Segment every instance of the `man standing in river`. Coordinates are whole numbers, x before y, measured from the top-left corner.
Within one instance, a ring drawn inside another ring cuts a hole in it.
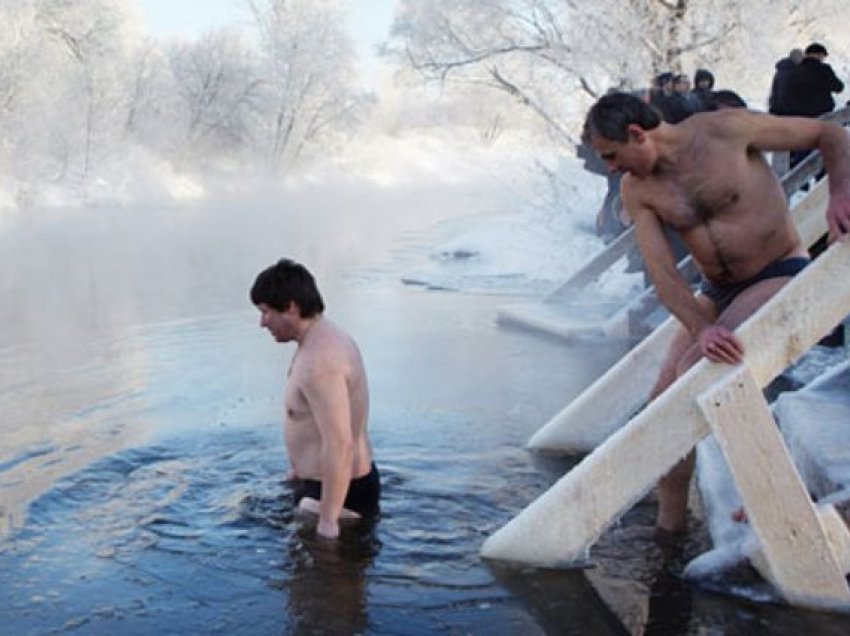
[[[297,346],[287,377],[284,406],[285,439],[295,490],[295,500],[299,510],[318,515],[317,533],[322,537],[334,539],[339,536],[339,519],[375,516],[379,512],[380,478],[373,461],[367,430],[369,396],[366,372],[360,352],[350,336],[323,316],[324,304],[313,277],[304,266],[287,259],[283,259],[259,274],[250,291],[251,300],[261,313],[260,325],[268,330],[277,342],[296,342]]]
[[[676,126],[664,123],[654,109],[631,95],[619,93],[602,97],[588,112],[583,135],[612,170],[627,173],[622,182],[621,198],[634,223],[638,242],[661,301],[680,322],[680,329],[672,343],[649,399],[656,397],[703,356],[714,362],[737,364],[746,353],[733,330],[759,308],[808,263],[807,252],[793,224],[781,185],[762,155],[762,151],[818,148],[829,175],[830,198],[827,213],[830,239],[843,238],[850,230],[850,142],[842,127],[807,118],[780,118],[737,109],[695,115]],[[658,482],[659,509],[657,529],[668,534],[686,531],[687,496],[695,459],[693,451]],[[661,223],[673,226],[687,245],[704,278],[701,296],[695,296],[679,272]]]

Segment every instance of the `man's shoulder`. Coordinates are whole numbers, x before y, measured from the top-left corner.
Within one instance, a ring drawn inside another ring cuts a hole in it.
[[[726,122],[740,117],[742,113],[751,113],[747,109],[737,108],[725,108],[712,111],[704,111],[696,113],[682,124],[690,124],[697,128],[715,125],[722,125]]]
[[[293,387],[308,394],[311,393],[320,392],[334,382],[336,378],[342,379],[346,378],[346,367],[341,357],[331,352],[321,351],[323,352],[313,352],[309,355],[299,355],[294,363],[289,382]]]
[[[753,112],[743,108],[728,108],[715,111],[709,111],[697,113],[679,125],[683,144],[690,144],[695,141],[708,143],[733,140],[740,136],[742,131],[752,124],[753,118],[762,116],[762,114]]]
[[[831,65],[824,63],[822,72],[825,77],[831,80],[838,80],[838,77]]]
[[[835,76],[834,69],[828,63],[813,59],[804,59],[802,63],[798,67],[803,75],[819,77],[831,77]]]
[[[298,358],[304,377],[314,377],[347,371],[350,366],[351,356],[357,349],[352,337],[346,332],[329,322],[321,334],[298,354]]]
[[[646,203],[652,199],[652,195],[654,187],[663,180],[654,175],[650,175],[639,177],[627,172],[622,179],[620,189],[622,201],[631,215],[646,206]]]

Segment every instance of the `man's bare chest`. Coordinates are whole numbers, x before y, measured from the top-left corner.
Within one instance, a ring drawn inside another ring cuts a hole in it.
[[[297,377],[290,376],[285,392],[284,403],[287,419],[295,421],[308,417],[310,412],[309,405]]]
[[[661,219],[679,231],[686,231],[701,225],[709,225],[713,221],[735,213],[746,195],[745,166],[738,165],[735,161],[720,163],[707,161],[703,164],[696,162],[690,162],[675,172],[663,175],[651,180],[644,190],[644,201]]]

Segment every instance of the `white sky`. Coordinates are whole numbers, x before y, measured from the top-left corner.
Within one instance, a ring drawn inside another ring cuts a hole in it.
[[[227,25],[239,25],[245,18],[244,4],[242,0],[135,0],[151,34],[158,37],[173,36],[195,37],[209,28]],[[396,0],[348,0],[351,6],[352,28],[361,56],[369,56],[373,47],[385,38],[392,19],[393,10]]]
[[[179,36],[194,37],[208,28],[219,26],[238,21],[240,13],[238,1],[230,0],[135,0],[150,32],[156,36]]]

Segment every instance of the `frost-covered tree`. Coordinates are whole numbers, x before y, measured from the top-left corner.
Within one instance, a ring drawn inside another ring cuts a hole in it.
[[[536,114],[562,141],[574,139],[575,130],[588,103],[610,88],[636,89],[646,87],[651,77],[661,71],[692,72],[700,66],[711,68],[724,87],[759,95],[769,85],[773,62],[794,45],[803,45],[812,37],[847,41],[837,28],[840,3],[836,0],[776,1],[758,0],[742,3],[735,0],[599,0],[590,3],[571,0],[479,0],[470,2],[401,0],[389,50],[427,81],[470,84],[512,96],[521,107]]]
[[[23,5],[11,5],[5,4],[0,6],[0,64],[0,120],[17,107],[26,89],[27,61],[33,54],[33,14]]]
[[[63,144],[69,163],[79,156],[79,171],[84,179],[88,177],[99,152],[108,152],[110,144],[120,138],[126,90],[126,65],[133,41],[132,14],[127,3],[121,0],[41,0],[34,3],[36,23],[49,46],[47,60],[49,65],[45,70],[57,80],[50,84],[60,100],[63,117],[56,122],[61,126],[54,131],[57,142]]]
[[[31,81],[33,73],[37,68],[32,63],[40,57],[39,35],[34,20],[34,11],[27,5],[4,2],[0,6],[0,171],[7,175],[14,174],[13,157],[17,156],[19,163],[27,163],[27,152],[17,152],[33,145],[27,135],[28,121],[25,113],[32,117],[37,113],[39,104],[37,86]]]
[[[170,82],[166,90],[165,84],[170,77],[170,69],[167,58],[152,39],[148,38],[137,48],[128,64],[128,92],[126,96],[126,116],[124,122],[124,135],[134,137],[143,142],[150,133],[151,120],[160,118],[166,115],[165,106],[175,100],[169,98]]]
[[[236,154],[250,143],[249,118],[256,108],[261,80],[255,57],[237,32],[220,29],[208,32],[196,42],[186,42],[173,45],[169,52],[174,94],[179,97],[179,105],[171,118],[179,124],[175,147],[180,164],[189,159],[198,159],[210,152]]]
[[[124,62],[134,42],[133,12],[128,0],[1,0],[0,5],[0,159],[6,177],[22,179],[87,179],[98,160],[114,153],[123,95]]]
[[[194,40],[158,41],[142,34],[135,0],[0,0],[0,187],[35,192],[44,181],[72,186],[76,192],[91,192],[89,186],[106,178],[127,179],[127,161],[167,161],[189,170],[196,164],[264,163],[276,172],[288,167],[356,120],[361,100],[345,12],[350,0],[231,0],[245,9],[250,33],[234,28],[209,32]]]
[[[248,0],[258,35],[263,76],[264,80],[260,88],[260,116],[257,122],[257,139],[264,141],[263,152],[267,164],[271,170],[283,169],[299,158],[307,147],[320,141],[322,136],[350,122],[360,101],[354,69],[354,51],[345,24],[345,14],[339,0]]]

